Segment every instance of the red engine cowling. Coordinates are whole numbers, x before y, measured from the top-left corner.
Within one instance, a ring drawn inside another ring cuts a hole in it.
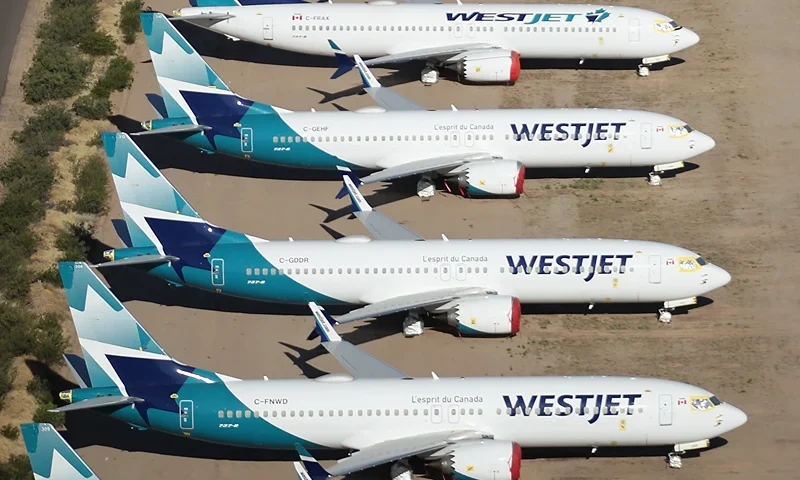
[[[446,475],[457,478],[468,478],[478,480],[519,480],[521,463],[521,446],[515,442],[495,440],[475,440],[456,443],[450,452],[438,459],[435,465]]]
[[[517,334],[520,330],[521,310],[520,300],[515,297],[500,295],[487,295],[483,296],[471,296],[443,305],[439,310],[446,310],[446,321],[457,329],[462,336],[469,336],[500,335],[504,336]]]
[[[519,55],[516,51],[496,49],[474,52],[468,54],[456,64],[457,71],[464,81],[475,83],[495,83],[512,84],[516,82],[520,75],[520,60]]]

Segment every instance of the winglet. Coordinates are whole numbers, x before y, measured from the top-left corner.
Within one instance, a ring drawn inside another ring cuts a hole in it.
[[[331,476],[304,447],[298,443],[295,443],[295,448],[299,456],[302,465],[300,466],[311,480],[327,480]],[[295,462],[295,470],[301,478],[304,478],[301,472],[298,468],[297,462]]]
[[[316,325],[315,332],[322,336],[322,342],[338,342],[342,340],[338,333],[334,330],[333,326],[336,322],[325,310],[314,302],[309,302],[308,305],[315,319]]]
[[[329,39],[328,42],[334,53],[337,63],[337,69],[332,76],[331,79],[335,79],[347,73],[356,66],[355,62],[347,56],[347,54],[340,49],[336,43]]]
[[[346,167],[336,166],[342,176],[342,178],[344,185],[335,198],[342,198],[345,194],[349,195],[352,203],[354,212],[365,211],[371,211],[372,208],[358,190],[358,186],[362,185],[363,183],[358,177],[354,175],[350,169]]]
[[[363,61],[359,55],[355,55],[354,58],[357,68],[361,76],[364,88],[381,88],[382,86]]]

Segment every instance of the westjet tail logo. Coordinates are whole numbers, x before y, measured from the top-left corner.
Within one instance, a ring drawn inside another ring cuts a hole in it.
[[[506,13],[484,12],[475,11],[470,13],[446,13],[446,18],[448,21],[503,22],[520,22],[529,25],[544,23],[570,23],[582,15],[578,13]],[[588,12],[583,15],[589,23],[600,23],[611,15],[604,8],[600,8],[592,12]]]
[[[588,417],[588,424],[594,424],[601,415],[631,415],[638,399],[642,398],[642,394],[578,394],[576,395],[532,395],[527,397],[517,394],[513,400],[511,396],[504,395],[503,400],[511,416],[522,415],[526,417],[532,414],[536,416],[563,416],[576,415]]]
[[[592,122],[588,123],[558,123],[510,124],[515,141],[531,141],[535,139],[539,141],[564,141],[569,140],[582,142],[581,146],[585,148],[595,139],[618,139],[626,122]]]
[[[587,274],[583,279],[587,283],[598,275],[617,273],[622,274],[626,273],[628,261],[634,257],[628,254],[612,255],[535,255],[528,257],[520,254],[515,260],[514,256],[508,255],[506,257],[511,273],[515,275],[521,273],[529,274],[533,273],[562,275],[572,272],[576,274]]]

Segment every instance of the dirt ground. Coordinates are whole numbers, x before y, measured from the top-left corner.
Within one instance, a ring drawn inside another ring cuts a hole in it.
[[[649,187],[642,178],[607,178],[586,183],[569,178],[528,179],[523,197],[515,200],[466,200],[442,194],[425,203],[403,189],[366,188],[367,197],[386,214],[427,237],[525,237],[548,236],[629,237],[657,240],[689,247],[733,273],[730,285],[709,295],[713,303],[675,317],[671,326],[658,325],[653,312],[526,314],[521,334],[512,339],[462,339],[434,331],[414,339],[401,338],[398,325],[355,327],[350,339],[398,368],[413,375],[437,375],[622,374],[666,377],[703,386],[749,414],[747,425],[725,436],[726,444],[686,460],[682,471],[667,470],[662,457],[636,451],[632,457],[616,457],[612,451],[598,452],[597,458],[532,458],[523,462],[523,479],[699,478],[800,479],[800,414],[793,401],[800,392],[800,327],[793,316],[798,306],[800,199],[794,176],[800,154],[798,99],[795,85],[800,73],[800,55],[793,1],[775,0],[766,8],[745,0],[659,2],[643,0],[635,6],[663,12],[700,34],[701,43],[677,56],[686,61],[639,79],[632,70],[525,69],[514,87],[465,86],[444,81],[430,88],[420,85],[416,68],[390,76],[398,91],[431,108],[574,106],[641,108],[675,116],[717,139],[717,148],[697,159],[698,168],[666,180],[662,188]],[[170,354],[184,362],[241,377],[300,377],[312,343],[304,339],[313,322],[303,308],[277,309],[273,306],[218,297],[184,288],[168,288],[151,278],[120,271],[105,276],[127,307]],[[337,179],[298,181],[299,172],[276,169],[219,156],[203,157],[192,149],[160,138],[140,143],[192,205],[209,221],[265,238],[331,238],[319,225],[331,216],[330,227],[344,234],[365,234],[359,222],[348,218],[347,202],[332,198],[339,188]],[[291,455],[258,455],[193,444],[179,438],[131,431],[119,424],[84,415],[68,419],[68,436],[90,466],[104,479],[185,478],[195,479],[292,478]],[[242,43],[230,45],[202,33],[210,64],[238,94],[292,109],[333,110],[336,103],[349,109],[372,104],[366,96],[342,95],[333,102],[322,103],[323,98],[358,85],[355,73],[331,82],[332,62],[312,60],[313,68],[282,64],[306,60]],[[137,67],[133,89],[114,99],[120,127],[154,116],[143,94],[158,91],[144,40],[128,50]],[[114,196],[110,215],[99,224],[98,236],[106,245],[121,246],[110,220],[122,217]],[[313,367],[330,372],[343,371],[329,356],[309,359]],[[180,0],[153,2],[165,13],[184,5]],[[376,69],[378,77],[392,72]]]

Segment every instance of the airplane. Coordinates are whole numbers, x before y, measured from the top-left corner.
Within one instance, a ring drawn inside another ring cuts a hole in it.
[[[452,326],[462,335],[510,335],[519,332],[521,304],[538,303],[619,303],[660,303],[659,320],[669,322],[672,309],[696,304],[698,296],[725,285],[732,279],[729,273],[686,248],[650,241],[606,239],[448,239],[428,240],[371,208],[355,186],[358,180],[350,170],[341,174],[357,217],[375,239],[356,234],[335,240],[289,241],[267,240],[220,227],[205,220],[169,182],[126,133],[102,133],[102,140],[130,238],[128,247],[106,250],[100,267],[132,266],[176,285],[185,285],[232,296],[285,304],[366,305],[336,318],[339,324],[408,311],[404,326],[406,336],[421,335],[426,317]]]
[[[192,6],[174,10],[175,17],[222,34],[233,40],[244,40],[293,52],[329,56],[326,40],[334,36],[344,49],[371,59],[368,66],[387,65],[425,59],[427,65],[421,74],[422,84],[431,85],[438,81],[440,67],[455,71],[461,81],[476,84],[513,84],[520,76],[520,59],[573,59],[582,65],[585,59],[614,60],[624,59],[639,60],[638,75],[648,76],[653,65],[670,61],[671,55],[699,43],[699,35],[663,14],[632,7],[567,4],[480,4],[444,3],[434,0],[408,1],[402,5],[393,0],[379,0],[362,3],[346,3],[289,1],[189,0]]]
[[[295,112],[241,97],[232,92],[162,13],[141,13],[141,20],[163,99],[153,94],[148,97],[160,118],[142,122],[143,131],[134,135],[162,134],[177,138],[208,153],[216,152],[275,165],[313,169],[334,169],[340,165],[355,170],[380,170],[362,179],[366,184],[420,175],[417,191],[422,198],[434,195],[434,177],[444,178],[453,191],[470,196],[519,196],[522,192],[526,168],[567,168],[652,167],[651,183],[660,185],[660,172],[681,169],[684,161],[713,149],[715,140],[676,118],[652,112],[617,109],[541,109],[429,110],[381,86],[362,61],[359,67],[367,90],[380,104],[353,111]],[[354,63],[331,41],[342,63]]]
[[[327,468],[325,478],[342,476],[392,462],[397,469],[410,457],[421,457],[429,466],[477,480],[519,479],[522,447],[557,447],[670,446],[670,459],[679,465],[681,452],[709,447],[711,440],[745,424],[747,415],[701,387],[664,379],[605,376],[450,377],[411,377],[339,337],[327,312],[312,301],[308,304],[321,335],[321,344],[349,373],[333,373],[312,379],[242,379],[184,364],[168,355],[85,263],[63,262],[58,266],[83,356],[66,357],[81,387],[60,392],[59,397],[65,404],[52,411],[65,412],[92,409],[137,427],[219,444],[269,449],[358,450]],[[316,470],[299,451],[309,474]]]
[[[20,427],[35,480],[100,480],[96,474],[64,439],[54,426],[48,423],[22,423]],[[310,476],[301,462],[294,462],[294,466],[298,480],[310,480]]]

